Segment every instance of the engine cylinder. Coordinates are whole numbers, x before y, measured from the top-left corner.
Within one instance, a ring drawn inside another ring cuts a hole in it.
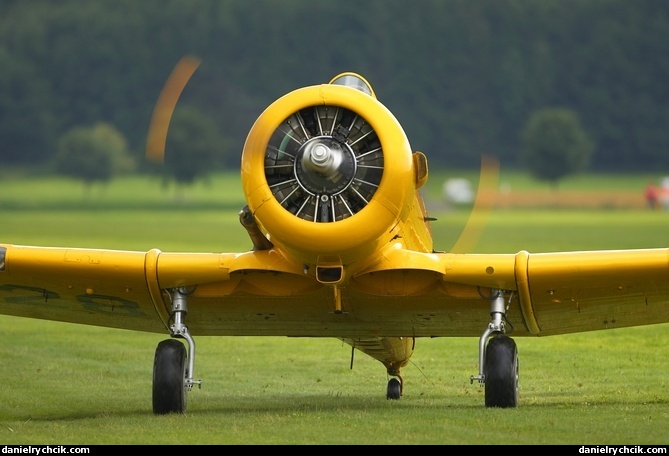
[[[266,233],[276,248],[284,249],[307,264],[317,263],[320,258],[338,257],[343,264],[348,264],[388,242],[395,235],[395,227],[408,214],[415,191],[411,149],[407,138],[398,121],[386,107],[367,93],[343,85],[326,84],[298,89],[278,99],[259,116],[248,135],[242,154],[241,178],[248,205],[262,230]]]

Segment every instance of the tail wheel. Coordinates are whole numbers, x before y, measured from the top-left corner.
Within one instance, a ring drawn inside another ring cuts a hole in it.
[[[400,399],[401,395],[402,386],[400,380],[396,378],[391,378],[388,382],[387,389],[387,393],[386,398],[394,400]]]
[[[272,193],[281,206],[294,215],[308,221],[319,222],[333,222],[350,217],[367,205],[378,188],[383,172],[384,159],[380,141],[376,132],[366,120],[352,111],[341,107],[324,105],[305,108],[289,116],[274,132],[268,144],[265,155],[265,175]]]
[[[157,414],[180,413],[185,413],[186,409],[186,387],[185,382],[187,370],[187,357],[185,345],[176,339],[167,339],[159,343],[155,352],[153,376],[153,412]]]
[[[484,366],[485,384],[485,407],[513,408],[518,406],[518,362],[517,347],[515,341],[509,337],[504,335],[499,335],[490,339],[486,350]]]

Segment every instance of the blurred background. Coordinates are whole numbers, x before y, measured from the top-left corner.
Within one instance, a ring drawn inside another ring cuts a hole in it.
[[[184,90],[173,118],[167,150],[191,148],[191,158],[200,151],[208,170],[237,170],[245,137],[256,117],[276,98],[300,86],[324,83],[341,71],[358,71],[371,82],[380,100],[390,108],[404,126],[413,148],[427,153],[431,167],[479,168],[481,153],[496,155],[504,167],[522,169],[532,165],[539,176],[550,180],[580,169],[592,172],[655,172],[669,169],[669,2],[662,0],[412,0],[280,0],[60,0],[0,1],[0,166],[6,171],[72,174],[73,154],[104,144],[115,151],[107,168],[112,172],[142,172],[148,166],[143,158],[151,115],[162,86],[181,57],[192,54],[202,62]],[[556,125],[560,133],[548,143],[567,137],[556,154],[565,153],[574,144],[575,158],[542,166],[562,171],[555,177],[531,157],[552,155],[549,145],[536,143],[537,131],[545,139]]]

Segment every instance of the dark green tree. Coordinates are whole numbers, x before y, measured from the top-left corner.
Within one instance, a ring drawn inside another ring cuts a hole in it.
[[[134,162],[130,156],[125,138],[114,126],[108,123],[101,122],[89,127],[75,127],[68,131],[60,138],[54,164],[56,171],[64,175],[82,180],[88,189],[95,182],[107,182],[116,174],[122,172],[129,172],[134,170]]]
[[[16,58],[0,45],[0,158],[3,165],[20,164],[35,164],[47,162],[52,158],[48,155],[53,148],[48,147],[53,144],[51,136],[55,119],[53,113],[43,107],[49,101],[51,96],[46,82],[36,70],[30,62]]]
[[[550,181],[553,186],[557,186],[558,181],[565,176],[584,170],[589,163],[595,147],[584,131],[575,112],[565,108],[547,108],[534,112],[531,116],[522,132],[522,144],[520,161],[536,177],[542,180]]]
[[[404,0],[341,0],[333,2],[255,0],[251,2],[211,0],[122,0],[91,2],[76,0],[0,1],[0,162],[5,167],[51,163],[60,136],[73,127],[102,119],[114,123],[140,161],[153,106],[171,70],[183,55],[196,55],[203,63],[188,84],[179,102],[195,106],[221,126],[219,133],[238,151],[258,114],[277,97],[297,87],[325,82],[340,71],[358,71],[369,79],[380,99],[400,120],[414,148],[426,152],[434,166],[478,167],[481,154],[493,153],[508,165],[516,168],[522,128],[533,111],[541,106],[566,106],[576,111],[600,153],[593,154],[590,166],[594,170],[648,171],[669,166],[669,128],[669,84],[669,2],[658,0],[643,1],[511,0],[420,0],[418,6]],[[228,167],[237,164],[235,156],[229,155]]]
[[[200,178],[204,177],[216,169],[221,170],[227,148],[218,132],[218,128],[213,119],[192,106],[181,106],[176,109],[170,123],[165,148],[164,175],[168,181],[175,181],[179,187],[190,185]]]

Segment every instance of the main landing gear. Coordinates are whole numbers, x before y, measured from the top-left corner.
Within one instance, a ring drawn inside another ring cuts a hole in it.
[[[195,385],[201,386],[201,380],[193,380],[195,344],[184,322],[187,311],[187,296],[193,291],[183,288],[172,290],[172,313],[173,323],[170,328],[172,338],[159,343],[155,353],[153,376],[153,410],[154,414],[186,413],[187,393]],[[472,384],[477,379],[485,388],[485,407],[513,408],[518,406],[518,391],[519,375],[517,346],[514,340],[506,335],[506,329],[504,319],[506,315],[505,294],[503,290],[493,290],[490,309],[491,321],[479,340],[479,375],[470,378]],[[386,399],[399,399],[402,395],[403,382],[401,375],[393,373],[393,377],[388,381]],[[187,351],[184,344],[174,338],[184,338],[189,346]]]
[[[174,339],[168,339],[160,342],[155,352],[153,374],[153,410],[154,414],[185,413],[187,393],[196,384],[201,388],[201,381],[193,379],[195,348],[195,343],[183,321],[187,312],[187,296],[192,290],[180,288],[173,290],[172,301],[172,315],[174,323],[170,327],[171,337],[176,338],[182,338],[186,340],[188,345],[188,354],[184,343]]]
[[[491,321],[479,340],[479,375],[470,377],[471,384],[476,380],[485,386],[485,407],[513,408],[518,406],[518,382],[519,384],[517,347],[514,340],[505,334],[506,330],[504,319],[506,312],[503,290],[492,290],[490,314]]]

